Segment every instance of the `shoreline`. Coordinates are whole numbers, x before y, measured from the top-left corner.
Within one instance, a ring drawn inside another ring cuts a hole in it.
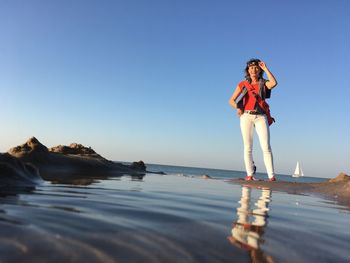
[[[126,165],[108,160],[98,154],[90,147],[86,147],[80,144],[74,143],[68,146],[61,145],[49,148],[42,144],[33,136],[25,143],[10,149],[7,153],[0,154],[0,172],[1,186],[12,186],[25,185],[34,186],[39,183],[41,179],[55,183],[82,184],[86,185],[91,183],[96,179],[101,179],[111,177],[119,177],[125,175],[129,175],[141,178],[149,173],[165,175],[166,173],[161,171],[153,172],[147,171],[146,166],[142,161],[136,162]],[[241,178],[237,178],[226,180],[229,183],[237,184],[255,188],[262,188],[294,194],[298,194],[317,195],[337,202],[350,208],[350,176],[344,173],[340,173],[337,177],[320,182],[303,182],[277,181],[272,182],[266,181],[246,181]],[[201,179],[215,179],[208,175],[201,175]]]
[[[323,198],[330,199],[350,208],[350,176],[344,173],[340,173],[337,177],[327,180],[323,182],[313,183],[298,182],[276,181],[272,182],[266,181],[246,181],[241,178],[228,180],[226,181],[230,183],[239,184],[243,186],[247,186],[253,188],[267,188],[271,190],[284,192],[291,194],[298,194],[315,195]]]

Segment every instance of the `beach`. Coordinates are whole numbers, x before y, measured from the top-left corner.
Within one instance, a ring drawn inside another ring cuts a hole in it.
[[[114,177],[97,181],[87,185],[54,184],[46,182],[33,190],[14,193],[3,194],[1,198],[1,254],[0,258],[2,262],[35,262],[42,260],[56,262],[76,262],[80,261],[99,262],[345,262],[349,260],[347,244],[350,240],[350,233],[346,227],[350,218],[349,207],[339,205],[335,202],[311,196],[290,194],[267,189],[252,188],[232,183],[225,179],[203,179],[197,174],[189,174],[181,167],[171,167],[176,173],[164,175],[146,174],[142,179],[136,179],[131,176]],[[210,169],[206,169],[207,175],[211,174]]]
[[[33,137],[23,144],[15,147],[0,155],[0,231],[1,262],[146,262],[346,262],[350,260],[347,244],[350,240],[350,232],[346,227],[350,219],[349,192],[349,176],[341,174],[332,179],[309,177],[294,179],[287,175],[277,175],[278,182],[266,182],[267,174],[257,173],[258,181],[243,181],[245,172],[215,169],[145,164],[141,161],[130,163],[115,162],[106,159],[88,147],[78,144],[48,148]]]
[[[308,183],[290,182],[282,181],[270,182],[261,180],[253,181],[245,181],[241,178],[236,178],[231,180],[232,183],[236,183],[244,186],[256,188],[268,188],[275,191],[282,191],[291,194],[301,194],[316,195],[325,198],[333,200],[345,206],[350,207],[350,176],[344,173],[340,173],[339,175],[332,179],[325,180],[321,182]]]

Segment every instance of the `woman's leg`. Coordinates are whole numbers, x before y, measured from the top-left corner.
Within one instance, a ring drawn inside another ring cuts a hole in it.
[[[248,176],[253,176],[254,172],[253,165],[253,158],[252,154],[253,146],[253,125],[254,125],[252,117],[256,117],[255,116],[247,114],[243,114],[240,118],[240,124],[241,130],[244,146],[244,160],[246,171]]]
[[[255,120],[255,127],[258,135],[261,148],[263,152],[264,161],[268,176],[270,178],[274,177],[274,173],[273,156],[270,144],[270,135],[269,126],[267,121],[267,117],[264,115],[258,115]]]

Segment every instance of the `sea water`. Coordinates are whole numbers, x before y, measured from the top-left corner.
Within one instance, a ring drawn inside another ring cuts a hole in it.
[[[349,222],[350,218],[349,207],[340,206],[336,202],[311,196],[286,194],[265,189],[253,189],[230,183],[227,178],[240,177],[245,173],[237,172],[183,167],[148,165],[150,171],[164,171],[167,175],[147,174],[142,178],[125,176],[93,181],[84,185],[60,184],[46,183],[33,189],[1,192],[0,201],[0,262],[268,262],[339,262],[349,262],[350,258],[348,251],[350,239]],[[201,179],[199,175],[208,175],[217,179]]]

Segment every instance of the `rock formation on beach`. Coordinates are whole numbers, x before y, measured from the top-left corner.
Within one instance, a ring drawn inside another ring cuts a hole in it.
[[[55,152],[65,154],[73,154],[88,155],[92,156],[93,155],[96,157],[100,157],[101,159],[101,156],[96,153],[91,147],[86,147],[81,144],[73,143],[68,146],[60,145],[53,147],[49,148],[50,153],[51,152]]]
[[[42,144],[34,137],[31,137],[28,141],[21,145],[12,148],[6,153],[25,163],[30,163],[39,170],[39,172],[43,179],[48,180],[60,180],[64,179],[97,177],[120,176],[124,174],[139,176],[144,175],[146,168],[145,164],[142,161],[136,162],[131,165],[126,165],[108,160],[98,154],[90,147],[86,147],[80,144],[73,143],[68,146],[60,145],[49,148]]]
[[[143,161],[139,160],[141,161],[135,162],[134,162],[129,166],[133,169],[141,171],[146,171],[146,166]]]
[[[83,156],[97,159],[101,159],[107,160],[101,156],[94,151],[91,147],[86,147],[80,144],[73,143],[68,146],[60,145],[54,147],[48,148],[44,145],[39,142],[35,137],[31,137],[28,141],[23,144],[12,148],[7,152],[11,155],[24,160],[32,160],[34,159],[38,161],[45,161],[50,153],[54,153],[66,155],[70,155]]]
[[[49,152],[47,147],[42,144],[34,137],[32,137],[25,143],[21,145],[11,148],[7,153],[11,155],[18,158],[22,158],[28,156],[28,155],[32,156],[45,157],[48,153]]]
[[[29,164],[26,164],[19,160],[18,158],[14,157],[7,153],[3,154],[0,154],[0,189],[12,187],[32,187],[41,182],[42,180],[37,169],[33,166]]]

